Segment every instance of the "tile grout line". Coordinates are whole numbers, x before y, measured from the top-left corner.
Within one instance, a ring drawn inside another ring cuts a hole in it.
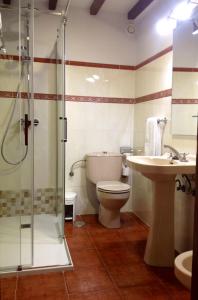
[[[18,271],[16,275],[16,279],[15,292],[15,300],[17,300],[17,296],[18,284],[18,279],[19,275],[18,277]]]
[[[110,273],[102,258],[102,257],[93,239],[88,229],[86,229],[87,232],[89,237],[93,244],[95,250],[104,268],[104,269],[108,275],[110,279],[113,284],[114,287],[120,298],[121,299],[123,299],[120,292],[118,287],[116,283]]]
[[[62,273],[64,283],[66,295],[69,297],[69,289],[68,288],[66,279],[64,275],[64,271],[60,272]],[[69,298],[68,297],[68,299],[69,299]]]

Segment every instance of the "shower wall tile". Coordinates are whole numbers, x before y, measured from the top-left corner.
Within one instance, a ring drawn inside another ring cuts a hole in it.
[[[173,99],[198,99],[198,72],[173,72]]]
[[[91,96],[106,97],[129,98],[134,98],[135,94],[135,72],[128,70],[111,69],[101,68],[86,67],[74,66],[66,66],[66,91],[68,95]],[[86,79],[90,78],[94,79],[94,75],[99,77],[94,82],[90,82]]]
[[[149,117],[166,117],[168,120],[165,130],[164,139],[164,143],[171,145],[176,148],[179,152],[196,153],[196,139],[191,136],[180,136],[172,135],[171,120],[171,105],[172,99],[169,95],[168,97],[157,99],[135,104],[134,109],[134,147],[144,148],[146,119]],[[171,52],[149,63],[136,72],[136,98],[158,92],[167,90],[172,88],[172,83],[171,81],[172,75],[172,54]],[[185,195],[182,197],[176,192],[175,214],[176,234],[175,244],[178,251],[185,251],[191,248],[192,242],[192,217],[189,222],[189,216],[186,207],[188,207],[188,211],[193,210],[193,202],[188,199],[189,197]],[[133,193],[132,208],[133,212],[147,224],[151,224],[152,208],[152,182],[133,170],[132,183],[133,181],[132,189]],[[173,98],[186,98],[187,94],[192,96],[192,98],[197,98],[197,74],[180,72],[174,72],[174,83],[176,78],[177,90],[180,92],[176,95],[173,95]],[[193,88],[190,92],[188,86],[189,80],[194,82]],[[181,215],[182,210],[185,210],[185,214]],[[186,237],[190,237],[187,241]]]
[[[12,191],[6,190],[8,191],[0,191],[0,217],[7,217],[23,215],[32,215],[32,196],[30,190]],[[48,188],[44,189],[37,189],[35,192],[33,207],[33,214],[55,214],[57,209],[58,209],[57,204],[60,199],[56,198],[56,189]]]
[[[135,80],[135,97],[139,97],[155,93],[161,91],[167,90],[172,88],[172,52],[168,52],[168,53],[145,65],[141,68],[136,71]]]
[[[74,170],[74,176],[70,178],[69,174],[71,166],[74,162],[81,159],[85,159],[86,154],[92,152],[101,151],[120,152],[120,146],[126,145],[131,146],[133,142],[131,132],[133,116],[134,105],[127,105],[102,103],[98,104],[94,103],[87,103],[67,102],[68,128],[68,141],[66,145],[66,189],[69,191],[74,191],[78,193],[77,208],[77,213],[91,213],[95,212],[95,209],[87,195],[86,186],[86,180],[85,163],[79,163]],[[128,205],[131,209],[131,200]]]

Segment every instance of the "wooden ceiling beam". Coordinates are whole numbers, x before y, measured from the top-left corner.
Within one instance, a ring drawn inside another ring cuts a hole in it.
[[[104,4],[105,0],[94,0],[90,8],[90,14],[93,15],[97,15],[97,14],[102,6]]]
[[[10,5],[11,4],[11,0],[3,0],[3,4]]]
[[[136,19],[148,6],[155,0],[139,0],[135,6],[133,7],[132,8],[128,13],[128,19],[132,19],[132,20]]]
[[[57,0],[49,0],[49,5],[48,6],[49,10],[55,10],[57,5]]]

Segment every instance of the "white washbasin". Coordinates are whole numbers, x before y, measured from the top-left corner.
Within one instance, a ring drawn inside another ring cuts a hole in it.
[[[192,268],[192,251],[187,251],[177,256],[175,260],[175,275],[177,278],[186,288],[191,289]]]
[[[171,160],[163,156],[159,157],[151,156],[131,156],[127,158],[127,162],[128,166],[146,175],[147,174],[168,174],[172,175],[181,174],[194,174],[195,172],[196,163],[195,160],[191,159],[187,162],[181,162],[177,160]]]
[[[178,174],[195,174],[196,164],[195,159],[189,156],[189,162],[181,162],[177,160],[172,160],[164,156],[157,157],[149,156],[131,156],[126,158],[128,166],[139,172],[144,176],[152,180],[152,219],[145,252],[144,259],[147,264],[154,266],[160,266],[169,267],[174,265],[174,207],[175,185],[175,179]]]

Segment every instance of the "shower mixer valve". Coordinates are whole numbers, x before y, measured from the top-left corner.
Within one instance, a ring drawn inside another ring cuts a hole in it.
[[[25,114],[24,117],[25,118],[20,120],[22,126],[23,126],[25,138],[25,145],[28,146],[28,130],[31,125],[32,122],[31,121],[30,119],[29,121],[28,114]],[[38,119],[34,119],[34,126],[38,126],[39,122],[39,120]]]

